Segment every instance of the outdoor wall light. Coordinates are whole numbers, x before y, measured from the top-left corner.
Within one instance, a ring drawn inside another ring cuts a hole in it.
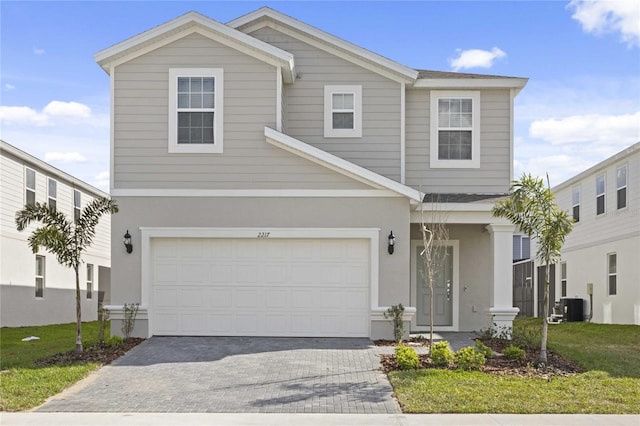
[[[132,247],[131,236],[127,230],[124,236],[123,241],[126,248],[127,253],[132,253],[133,245]]]
[[[389,235],[388,236],[388,252],[389,254],[393,254],[394,252],[395,239],[396,239],[392,231],[391,231]]]

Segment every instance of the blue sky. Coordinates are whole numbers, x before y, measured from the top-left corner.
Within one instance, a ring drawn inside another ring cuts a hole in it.
[[[265,5],[408,66],[424,69],[492,74],[530,78],[529,82],[515,102],[515,175],[528,172],[541,176],[548,172],[553,186],[640,140],[640,1],[507,1],[317,2],[121,1],[32,2],[3,0],[0,4],[0,138],[101,189],[108,191],[109,161],[109,78],[92,59],[96,52],[192,10],[224,23]]]

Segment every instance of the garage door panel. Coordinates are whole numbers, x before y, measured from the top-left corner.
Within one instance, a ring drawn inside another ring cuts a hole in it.
[[[367,336],[369,323],[369,240],[341,240],[319,239],[314,240],[236,239],[154,239],[152,247],[152,324],[154,334],[179,335],[308,336]]]

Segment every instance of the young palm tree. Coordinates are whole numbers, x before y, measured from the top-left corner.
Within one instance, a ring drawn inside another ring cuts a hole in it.
[[[554,196],[550,189],[547,176],[547,186],[545,187],[543,179],[534,177],[529,174],[523,174],[520,180],[512,182],[510,197],[497,203],[492,210],[494,216],[507,218],[523,232],[537,239],[538,249],[536,255],[538,260],[546,265],[544,296],[544,310],[539,363],[547,363],[547,338],[549,307],[550,266],[558,262],[561,257],[561,250],[567,235],[571,232],[573,225],[573,220],[568,217],[567,212],[560,209],[554,202]]]
[[[118,207],[114,200],[102,197],[94,200],[85,207],[76,221],[70,220],[62,213],[44,203],[38,203],[27,205],[21,210],[17,212],[15,220],[18,231],[22,231],[33,221],[39,222],[43,225],[32,232],[27,241],[34,254],[38,252],[41,247],[54,254],[60,264],[74,269],[76,282],[76,344],[75,349],[78,353],[83,351],[81,325],[81,304],[79,274],[79,268],[82,262],[82,254],[91,244],[95,235],[95,229],[101,217],[105,214],[113,214],[118,212]]]

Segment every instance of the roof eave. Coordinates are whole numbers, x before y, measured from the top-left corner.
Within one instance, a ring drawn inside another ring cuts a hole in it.
[[[506,77],[504,78],[459,78],[455,79],[441,78],[435,78],[419,79],[413,84],[413,88],[443,89],[494,88],[514,89],[518,92],[524,88],[528,82],[527,78]]]

